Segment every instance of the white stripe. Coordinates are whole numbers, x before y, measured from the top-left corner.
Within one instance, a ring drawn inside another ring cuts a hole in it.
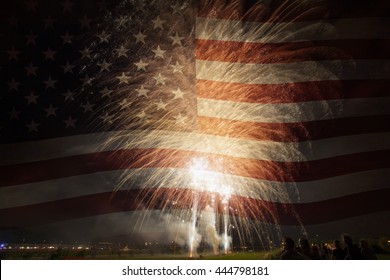
[[[366,237],[377,238],[381,238],[387,235],[390,230],[390,223],[388,222],[390,217],[390,211],[381,212],[334,221],[327,223],[306,226],[304,232],[300,226],[281,226],[282,236],[288,236],[297,240],[306,234],[312,241],[317,239],[321,241],[336,239],[342,241],[341,234],[346,233],[356,238]],[[358,242],[358,239],[353,241]]]
[[[196,78],[199,79],[223,82],[250,84],[278,84],[313,81],[351,80],[366,79],[390,79],[390,60],[338,60],[316,61],[309,61],[289,63],[258,64],[250,63],[240,63],[198,60],[196,62]]]
[[[376,133],[330,138],[312,141],[300,142],[281,142],[248,140],[194,133],[159,131],[129,131],[131,132],[114,133],[88,134],[47,140],[4,145],[0,146],[0,154],[2,154],[0,165],[7,165],[45,160],[87,154],[99,151],[110,151],[120,149],[143,148],[153,148],[174,149],[230,156],[240,158],[245,158],[283,162],[295,162],[315,160],[361,152],[377,151],[390,148],[390,133]]]
[[[146,241],[157,241],[170,243],[172,239],[167,234],[165,225],[163,224],[165,215],[159,211],[149,211],[122,212],[77,219],[30,228],[31,232],[39,234],[48,234],[53,237],[74,240],[81,242],[88,242],[94,239],[107,241],[106,238],[122,235],[128,236],[128,240],[134,243],[138,242],[142,244]],[[388,223],[390,211],[387,211],[340,220],[327,223],[307,226],[306,229],[309,238],[316,238],[316,234],[320,240],[340,238],[341,233],[347,232],[353,236],[360,236],[383,237],[390,231],[390,223]],[[281,226],[263,223],[256,223],[255,227],[264,233],[276,237],[289,236],[295,239],[301,238],[304,232],[301,226]],[[234,218],[242,225],[246,226],[248,222],[239,218]],[[167,224],[173,228],[174,222]],[[238,240],[233,240],[234,243],[238,243]],[[240,234],[245,234],[244,229]],[[280,240],[274,240],[274,242],[280,242]]]
[[[118,183],[122,173],[121,171],[112,171],[110,172],[106,172],[83,175],[63,178],[28,184],[18,185],[10,187],[4,187],[0,188],[0,209],[5,208],[29,205],[57,200],[77,197],[81,196],[101,193],[114,191],[115,187]]]
[[[110,171],[41,182],[0,188],[0,209],[23,206],[82,196],[121,190],[152,188],[169,188],[173,189],[188,188],[196,189],[191,182],[191,175],[188,170],[180,169],[160,168],[162,169],[151,169],[119,171]],[[227,192],[221,185],[228,185],[232,195],[255,198],[269,201],[287,203],[306,203],[326,200],[367,191],[379,190],[390,187],[390,168],[355,173],[312,181],[295,183],[275,182],[211,172],[204,173],[222,184],[210,190],[216,192]],[[121,188],[121,183],[124,179],[125,183]]]
[[[328,40],[357,39],[386,39],[390,38],[390,33],[388,27],[390,24],[390,19],[386,18],[363,18],[353,19],[355,18],[323,21],[291,22],[272,23],[270,22],[249,22],[198,17],[196,20],[196,38],[208,40],[234,41],[267,43],[279,43],[303,41]]]
[[[263,104],[244,102],[239,102],[219,100],[202,98],[198,98],[197,107],[199,116],[227,119],[228,120],[265,123],[287,123],[304,122],[342,118],[381,115],[385,115],[390,113],[390,98],[369,98],[351,99],[312,101],[304,102],[277,104]]]
[[[339,156],[367,152],[385,150],[390,149],[390,131],[385,133],[379,133],[347,136],[323,139],[320,140],[303,142],[296,143],[294,148],[298,150],[302,153],[302,157],[307,161],[316,160]],[[292,158],[291,158],[291,161],[299,161]],[[278,150],[279,153],[284,150]]]

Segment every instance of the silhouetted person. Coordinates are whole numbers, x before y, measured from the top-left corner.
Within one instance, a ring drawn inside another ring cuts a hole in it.
[[[312,247],[312,259],[315,260],[319,260],[321,259],[318,246],[315,243]]]
[[[319,251],[320,257],[320,258],[324,260],[328,260],[329,258],[329,251],[328,247],[324,243],[320,243]]]
[[[307,238],[303,238],[299,239],[299,252],[304,258],[305,259],[313,259],[313,256],[311,248],[309,242]]]
[[[284,249],[281,255],[281,259],[284,260],[300,260],[304,259],[303,256],[298,253],[295,249],[295,244],[293,240],[291,238],[285,237],[284,244]]]
[[[346,255],[345,259],[350,260],[362,260],[363,258],[359,247],[355,244],[353,242],[352,238],[348,235],[344,235],[343,237],[345,245],[346,245],[345,249],[346,251]]]
[[[332,259],[335,260],[344,260],[346,256],[346,252],[341,246],[341,244],[339,240],[335,240],[334,243],[335,248],[333,249],[332,254]]]
[[[374,252],[369,248],[368,243],[367,241],[363,240],[360,241],[361,252],[363,259],[368,260],[376,260],[377,258]]]

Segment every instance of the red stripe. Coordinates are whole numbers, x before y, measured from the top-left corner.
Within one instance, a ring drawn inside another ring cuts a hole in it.
[[[390,115],[385,115],[381,116],[371,116],[324,120],[308,122],[290,123],[262,123],[238,121],[200,116],[198,118],[198,130],[200,133],[244,139],[273,141],[280,142],[296,142],[314,140],[360,134],[376,133],[381,132],[386,132],[390,131]]]
[[[264,104],[291,103],[321,100],[340,99],[365,98],[372,97],[389,97],[390,80],[366,80],[344,81],[325,81],[303,82],[280,84],[267,84],[263,85],[235,83],[200,80],[196,80],[196,87],[197,97],[204,98],[240,102],[248,102]]]
[[[104,193],[60,200],[25,206],[4,209],[0,209],[1,227],[20,227],[33,226],[105,214],[127,211],[154,209],[189,209],[192,204],[192,190],[183,189],[173,192],[168,189],[160,189],[147,192],[140,190],[119,191],[115,193]],[[237,196],[231,197],[229,204],[232,209],[229,214],[272,223],[277,223],[285,225],[298,225],[297,214],[304,225],[324,223],[336,220],[383,211],[390,210],[388,199],[390,195],[390,188],[381,190],[371,191],[333,199],[311,203],[295,204],[278,203]],[[209,201],[205,198],[206,194],[203,194],[203,198],[200,202],[199,209],[203,209]],[[174,207],[169,201],[177,201]],[[221,212],[221,205],[219,205],[219,212]],[[153,202],[145,204],[149,201]]]
[[[260,43],[240,42],[207,40],[197,40],[196,43],[195,55],[198,60],[202,60],[219,61],[241,63],[286,63],[308,61],[335,60],[358,59],[390,59],[390,40],[341,40],[319,41],[302,42],[280,43]]]
[[[283,0],[263,1],[254,1],[232,0],[228,1],[222,0],[202,0],[198,2],[198,16],[223,19],[252,21],[269,22],[311,21],[328,19],[351,18],[382,17],[388,17],[390,14],[390,4],[388,0],[365,1],[337,0],[327,0],[316,4],[316,1],[308,2],[304,5],[299,1],[287,1]]]
[[[200,157],[209,159],[209,169],[218,172],[252,178],[284,182],[297,182],[315,180],[352,173],[383,168],[390,168],[390,150],[360,153],[306,162],[274,162],[268,161],[217,155],[204,153],[178,150],[160,149],[134,149],[130,150],[124,150],[103,152],[35,162],[0,167],[1,186],[24,184],[67,177],[106,171],[136,168],[187,168],[192,159]],[[223,161],[223,167],[220,166]]]

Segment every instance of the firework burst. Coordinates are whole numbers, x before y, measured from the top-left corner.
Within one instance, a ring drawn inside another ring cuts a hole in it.
[[[306,128],[298,123],[291,127],[294,117],[303,119],[308,118],[299,106],[293,107],[280,104],[274,105],[271,97],[258,96],[256,103],[246,101],[253,98],[254,92],[248,85],[257,84],[287,83],[283,89],[287,95],[291,89],[290,81],[297,80],[309,73],[334,79],[334,74],[321,64],[313,62],[305,64],[307,68],[296,72],[280,66],[279,71],[271,71],[267,64],[283,57],[289,49],[280,48],[279,56],[266,55],[269,51],[260,45],[248,47],[249,39],[263,43],[281,41],[297,40],[318,29],[314,24],[292,31],[288,21],[300,16],[305,17],[312,11],[322,11],[320,7],[307,9],[308,1],[287,1],[277,8],[260,4],[247,9],[237,1],[227,4],[211,1],[198,4],[198,19],[195,23],[195,8],[191,1],[162,3],[157,1],[145,6],[142,1],[123,1],[121,5],[107,17],[107,22],[113,22],[124,13],[132,23],[123,35],[140,34],[140,26],[154,22],[148,28],[155,31],[154,36],[160,38],[159,44],[153,54],[139,41],[135,48],[123,44],[133,55],[133,62],[119,68],[116,74],[102,78],[102,86],[110,85],[120,79],[125,85],[114,92],[115,98],[100,108],[106,115],[103,123],[115,126],[116,134],[111,133],[102,150],[116,150],[112,160],[119,163],[124,173],[116,190],[140,189],[137,210],[160,209],[163,217],[167,215],[175,218],[166,220],[171,224],[175,220],[185,224],[187,245],[190,256],[195,256],[197,247],[203,238],[209,243],[216,254],[221,246],[224,253],[229,252],[232,240],[232,229],[242,244],[257,238],[265,243],[271,239],[267,224],[278,226],[279,212],[274,208],[277,203],[288,205],[292,198],[299,199],[294,182],[295,171],[289,162],[304,162],[305,158],[301,153],[298,145],[281,140],[297,131],[304,134]],[[245,41],[237,44],[244,49],[238,57],[219,47],[206,46],[205,40],[234,41],[238,36]],[[244,81],[246,86],[213,86],[208,80]],[[247,64],[247,58],[258,52],[264,53],[263,61]],[[285,23],[277,25],[255,22],[255,16],[270,22],[277,19]],[[233,102],[220,98],[229,94],[239,97],[246,102]],[[310,55],[319,51],[309,47],[297,55]],[[334,114],[325,103],[321,109],[323,114]],[[167,11],[168,6],[175,7],[175,21]],[[216,64],[209,58],[219,52],[220,62]],[[216,21],[214,13],[223,13],[224,21]],[[118,36],[115,49],[120,49],[123,37]],[[171,40],[167,46],[162,41],[162,35]],[[101,58],[118,54],[107,51]],[[277,130],[270,125],[276,123],[281,127]],[[332,28],[325,26],[326,32],[332,32]],[[236,61],[240,63],[229,64],[225,61]],[[198,60],[194,63],[194,49]],[[145,19],[139,15],[151,14]],[[247,125],[240,125],[240,121],[245,121]],[[160,11],[158,18],[154,11]],[[196,91],[194,85],[198,78]],[[208,20],[211,13],[214,17]]]

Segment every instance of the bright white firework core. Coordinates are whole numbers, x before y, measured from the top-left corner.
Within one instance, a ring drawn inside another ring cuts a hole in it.
[[[193,187],[199,191],[203,191],[213,193],[217,193],[223,196],[223,201],[225,204],[229,200],[231,193],[231,189],[229,185],[224,182],[224,176],[216,172],[209,171],[208,161],[203,158],[194,158],[192,161],[189,169],[191,174]]]
[[[191,174],[191,178],[192,184],[195,189],[193,193],[192,219],[189,237],[189,256],[192,257],[196,254],[194,235],[197,233],[197,229],[196,225],[197,221],[197,212],[201,209],[198,209],[199,197],[199,192],[206,192],[211,194],[211,201],[212,207],[207,206],[206,208],[211,209],[215,212],[215,193],[217,193],[221,196],[220,200],[223,205],[223,235],[219,237],[216,230],[215,219],[213,223],[209,223],[208,228],[208,232],[214,232],[213,247],[214,254],[216,254],[218,249],[218,243],[221,242],[223,247],[224,252],[226,255],[230,244],[228,234],[227,232],[229,220],[228,213],[228,205],[231,194],[231,187],[225,183],[221,174],[209,171],[208,161],[203,158],[196,158],[192,160],[189,170]],[[214,212],[213,216],[215,217],[216,213]]]

